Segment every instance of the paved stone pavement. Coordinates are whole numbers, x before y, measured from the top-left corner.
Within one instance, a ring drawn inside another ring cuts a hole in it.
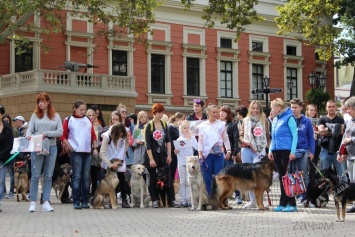
[[[232,210],[226,211],[189,211],[185,208],[160,208],[156,209],[150,208],[142,209],[138,208],[111,210],[113,209],[97,210],[90,209],[74,210],[72,204],[61,204],[52,192],[51,201],[55,212],[45,213],[40,211],[41,206],[37,204],[37,212],[28,213],[29,202],[23,202],[17,203],[15,198],[11,199],[3,199],[1,205],[2,213],[0,213],[0,236],[101,236],[151,236],[155,237],[164,236],[191,236],[195,237],[206,236],[284,236],[352,236],[355,232],[355,214],[348,214],[344,223],[335,222],[336,216],[333,202],[329,203],[326,208],[304,208],[300,207],[296,213],[276,213],[272,211],[260,211],[255,209],[247,210],[241,209],[241,205],[235,205],[233,201],[229,203],[234,206]],[[278,192],[277,182],[271,190],[272,207],[277,206]]]

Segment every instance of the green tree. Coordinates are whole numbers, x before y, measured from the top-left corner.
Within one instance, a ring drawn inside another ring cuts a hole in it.
[[[330,100],[330,94],[327,92],[322,91],[324,90],[318,89],[314,89],[307,91],[305,96],[308,104],[313,104],[317,106],[318,113],[319,115],[320,111],[325,111],[325,106],[327,101]]]
[[[236,34],[236,40],[238,40],[242,32],[245,32],[247,26],[251,24],[256,21],[261,21],[264,19],[262,16],[258,15],[254,7],[258,2],[258,0],[209,0],[207,6],[203,10],[204,14],[202,17],[202,19],[206,20],[206,26],[210,28],[214,27],[216,20],[220,21],[221,24],[225,24],[228,29],[235,30]],[[185,5],[186,9],[190,9],[190,8],[196,0],[180,0]]]
[[[355,65],[355,1],[351,0],[291,0],[284,5],[277,8],[280,15],[275,18],[277,24],[279,28],[279,34],[287,34],[291,33],[297,39],[307,45],[316,46],[316,50],[321,59],[326,60],[330,60],[334,54],[345,58],[341,61],[336,62],[335,66],[339,67],[347,64]],[[355,67],[350,96],[355,95]]]
[[[0,45],[8,41],[14,39],[20,39],[26,43],[26,36],[20,32],[31,30],[35,30],[43,34],[50,35],[50,33],[56,33],[65,31],[65,16],[62,11],[71,11],[72,15],[87,19],[95,25],[100,23],[104,26],[96,32],[96,36],[108,35],[113,36],[122,36],[130,34],[139,40],[141,36],[150,31],[150,26],[155,20],[153,12],[154,8],[161,4],[159,0],[76,0],[72,1],[62,0],[51,1],[45,0],[0,0]],[[34,15],[41,16],[42,23],[40,27],[31,20]],[[109,22],[117,27],[112,28],[108,27]]]

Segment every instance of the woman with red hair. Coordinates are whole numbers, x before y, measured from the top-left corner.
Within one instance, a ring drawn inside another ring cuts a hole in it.
[[[148,123],[145,127],[145,140],[146,150],[145,161],[144,163],[148,170],[150,177],[149,192],[151,196],[152,204],[153,208],[159,208],[159,195],[157,185],[157,170],[166,166],[166,164],[170,164],[172,160],[171,155],[171,143],[169,138],[167,126],[166,122],[161,120],[164,114],[165,110],[164,106],[161,104],[155,104],[152,106],[153,120]],[[179,206],[174,200],[170,200],[169,207],[177,207]]]
[[[38,191],[38,186],[39,178],[42,172],[42,166],[43,168],[44,177],[43,194],[43,199],[42,212],[49,212],[54,211],[49,202],[52,185],[52,177],[57,155],[57,151],[56,138],[61,136],[63,132],[63,129],[60,116],[55,111],[48,93],[43,92],[43,93],[38,94],[36,102],[37,102],[34,113],[32,115],[26,133],[26,137],[30,140],[32,135],[42,135],[43,139],[48,138],[49,142],[49,149],[46,154],[34,152],[31,153],[31,172],[32,174],[30,188],[30,198],[31,202],[29,212],[36,212],[36,202]]]

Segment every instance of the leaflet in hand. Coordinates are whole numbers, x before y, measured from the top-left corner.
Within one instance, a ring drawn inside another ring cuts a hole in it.
[[[143,138],[142,130],[140,129],[135,129],[133,135],[133,139],[137,141],[144,141],[144,136]]]
[[[184,156],[182,157],[190,156],[192,152],[192,145],[190,141],[188,140],[174,140],[173,142],[176,150],[179,150],[179,155]]]
[[[11,153],[20,152],[38,152],[42,151],[42,147],[43,139],[42,135],[35,135],[30,137],[32,138],[29,141],[27,138],[23,137],[14,138],[13,148],[11,152]]]

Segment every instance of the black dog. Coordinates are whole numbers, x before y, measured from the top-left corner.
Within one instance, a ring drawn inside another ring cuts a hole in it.
[[[170,179],[169,181],[170,173],[170,169],[166,166],[164,167],[158,168],[157,173],[157,182],[156,184],[159,191],[159,195],[161,200],[162,206],[166,207],[167,206],[168,196],[168,189],[170,185]]]
[[[336,221],[345,221],[346,209],[346,205],[348,201],[355,201],[355,183],[351,183],[342,181],[341,182],[335,171],[331,168],[329,168],[324,174],[324,176],[316,181],[317,184],[321,184],[321,183],[325,182],[329,184],[333,194],[336,208],[337,219]],[[340,211],[339,202],[341,203],[342,207],[342,220],[340,218]]]
[[[307,187],[307,200],[305,204],[304,205],[305,207],[309,207],[309,203],[311,202],[314,206],[319,208],[324,207],[328,204],[329,200],[329,195],[330,185],[325,182],[319,184],[316,181],[322,178],[328,170],[329,169],[321,170],[316,169],[316,172],[310,178],[309,183]]]

